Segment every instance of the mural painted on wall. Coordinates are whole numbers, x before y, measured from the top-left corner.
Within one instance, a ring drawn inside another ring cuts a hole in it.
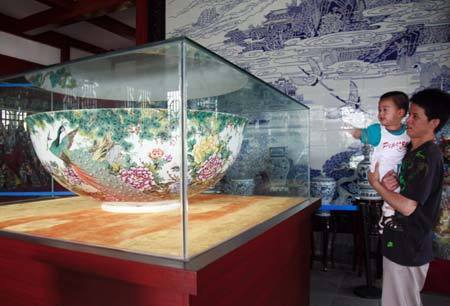
[[[378,97],[386,91],[400,90],[410,94],[425,87],[436,87],[450,92],[450,2],[446,0],[310,0],[296,1],[258,0],[167,0],[167,37],[186,35],[305,104],[311,108],[311,167],[325,171],[341,152],[359,152],[360,144],[349,135],[348,129],[354,126],[363,127],[376,121]],[[344,167],[338,164],[333,167]]]

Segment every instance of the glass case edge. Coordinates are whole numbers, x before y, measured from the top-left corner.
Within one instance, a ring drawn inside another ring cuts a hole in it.
[[[308,198],[311,198],[310,186],[311,182],[311,145],[310,147],[311,139],[311,134],[309,124],[310,126],[310,119],[311,115],[309,111],[308,110],[307,116],[308,128],[306,129],[307,131],[307,138],[308,156],[307,175],[307,181],[308,187],[307,185],[308,195],[307,193]]]
[[[180,43],[179,70],[180,102],[181,139],[181,188],[182,222],[182,258],[186,260],[188,256],[188,184],[187,180],[188,176],[187,151],[186,152],[187,126],[187,84],[185,83],[186,75],[186,63],[185,59],[186,53],[186,45],[184,39]]]

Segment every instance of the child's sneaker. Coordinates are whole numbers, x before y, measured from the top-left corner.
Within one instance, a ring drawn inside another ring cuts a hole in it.
[[[393,217],[388,217],[384,224],[385,228],[388,228],[393,231],[399,232],[403,232],[403,227],[401,223],[399,223],[397,219]]]
[[[380,235],[383,234],[383,230],[385,226],[385,222],[386,222],[388,218],[392,218],[390,217],[381,216],[381,217],[378,223],[378,232]]]
[[[403,229],[402,225],[395,220],[394,216],[390,216],[386,217],[387,216],[382,216],[378,224],[379,229],[378,230],[379,234],[382,234],[384,229],[384,228],[388,228],[393,231],[403,231]]]

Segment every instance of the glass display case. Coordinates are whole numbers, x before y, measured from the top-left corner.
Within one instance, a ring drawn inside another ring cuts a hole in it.
[[[0,153],[0,197],[13,194],[24,196],[34,195],[42,197],[0,205],[0,230],[3,235],[17,235],[72,248],[81,246],[92,250],[155,258],[165,263],[174,264],[202,256],[211,256],[212,251],[254,228],[272,222],[276,217],[305,203],[309,198],[309,108],[187,38],[178,38],[127,50],[114,52],[5,78],[0,81],[1,134]]]

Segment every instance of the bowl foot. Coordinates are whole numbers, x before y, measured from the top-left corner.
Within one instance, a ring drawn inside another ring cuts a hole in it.
[[[101,206],[103,210],[110,212],[121,213],[139,213],[162,212],[172,210],[180,207],[180,201],[167,200],[165,201],[143,202],[102,202]]]

